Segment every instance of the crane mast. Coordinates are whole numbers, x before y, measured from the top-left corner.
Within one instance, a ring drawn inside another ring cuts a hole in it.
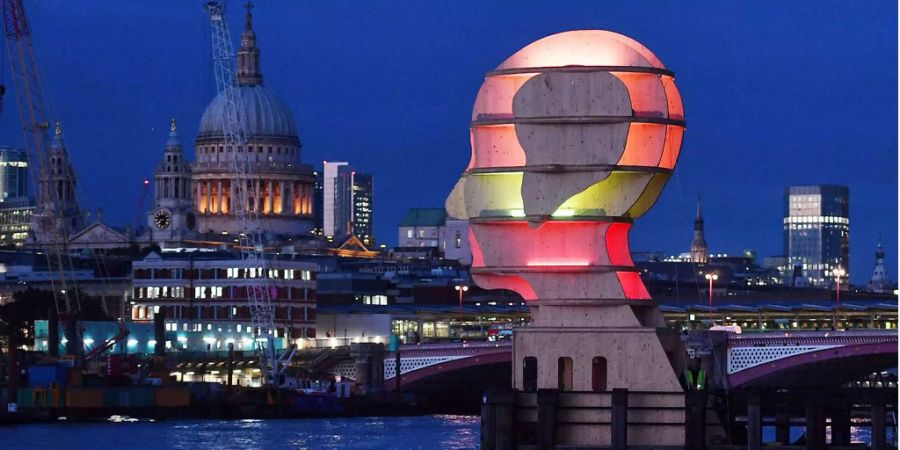
[[[42,91],[40,78],[31,36],[31,29],[21,0],[0,0],[3,17],[3,26],[18,110],[25,135],[25,141],[30,161],[37,164],[39,182],[37,190],[38,202],[33,222],[40,234],[39,243],[45,248],[51,272],[55,269],[59,276],[58,281],[51,277],[51,285],[58,313],[62,315],[72,315],[80,309],[77,290],[67,289],[66,260],[72,266],[67,257],[67,246],[69,231],[77,225],[69,220],[70,215],[76,223],[80,216],[74,197],[74,171],[62,146],[61,128],[58,123],[55,128],[55,139],[60,145],[56,148],[51,148],[50,128],[50,118]],[[62,285],[57,290],[56,281]],[[72,185],[67,184],[68,179],[72,181]],[[74,296],[74,302],[69,299]]]
[[[259,198],[253,178],[255,169],[248,157],[240,157],[250,153],[240,151],[248,144],[248,135],[246,127],[246,111],[243,98],[238,91],[237,72],[235,53],[225,15],[224,6],[218,2],[208,2],[205,6],[212,25],[212,57],[218,95],[224,99],[223,132],[226,150],[235,185],[232,210],[242,231],[239,235],[239,249],[246,268],[255,267],[260,277],[250,278],[247,290],[252,325],[257,335],[255,344],[264,378],[264,384],[272,386],[283,384],[278,378],[285,370],[294,352],[276,356],[274,344],[275,335],[274,312],[268,278],[269,272],[264,254],[264,238],[258,208],[247,208],[249,198]]]

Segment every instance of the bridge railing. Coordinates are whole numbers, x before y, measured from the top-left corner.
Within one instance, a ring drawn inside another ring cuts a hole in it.
[[[896,342],[898,337],[897,330],[889,330],[881,331],[867,330],[865,331],[835,331],[813,332],[787,332],[771,333],[764,335],[757,334],[753,335],[741,335],[733,334],[728,336],[728,347],[790,346],[805,345],[845,345],[890,342]]]

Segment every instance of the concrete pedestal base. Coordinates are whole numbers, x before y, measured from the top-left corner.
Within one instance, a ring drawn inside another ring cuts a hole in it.
[[[685,441],[684,395],[677,376],[656,334],[657,308],[645,306],[636,314],[630,305],[622,302],[586,301],[571,302],[553,301],[532,309],[533,325],[515,330],[513,352],[513,387],[520,390],[539,389],[555,389],[560,391],[558,421],[555,445],[612,446],[612,421],[605,407],[610,400],[599,393],[609,394],[615,389],[628,389],[627,437],[629,446],[648,446],[652,447],[683,446]],[[641,392],[653,391],[652,396]]]

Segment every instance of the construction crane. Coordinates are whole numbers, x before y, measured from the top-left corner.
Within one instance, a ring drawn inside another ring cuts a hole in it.
[[[143,214],[145,204],[149,189],[150,183],[149,179],[144,179],[143,182],[142,192],[140,196],[138,201],[138,205],[135,218],[135,227],[136,233],[140,229],[141,223],[141,218]]]
[[[253,283],[247,287],[248,299],[251,315],[251,323],[256,332],[255,347],[258,354],[263,375],[263,384],[270,387],[278,387],[291,383],[285,380],[284,372],[294,354],[293,348],[277,356],[274,347],[276,330],[268,278],[269,272],[264,254],[264,238],[258,208],[247,208],[249,198],[260,198],[252,179],[255,169],[249,158],[240,157],[250,153],[239,151],[248,144],[245,106],[243,98],[238,91],[237,72],[235,53],[225,15],[224,5],[216,1],[206,3],[205,8],[210,17],[212,36],[212,57],[218,95],[224,99],[223,133],[233,177],[235,198],[232,204],[232,210],[242,231],[239,235],[239,250],[246,267],[256,267],[262,276],[252,279]]]
[[[37,162],[39,184],[37,189],[38,203],[35,213],[35,224],[39,226],[42,234],[50,271],[58,273],[58,279],[50,278],[56,309],[61,318],[72,318],[80,309],[77,289],[68,289],[67,273],[72,266],[67,247],[69,231],[73,225],[64,212],[64,203],[77,209],[72,190],[61,178],[74,180],[74,172],[61,145],[61,129],[57,122],[55,139],[59,146],[51,146],[50,129],[50,118],[41,87],[39,72],[31,37],[31,29],[21,0],[0,0],[7,51],[18,110],[25,135],[26,148],[33,168]],[[80,214],[76,211],[74,216],[80,218]]]

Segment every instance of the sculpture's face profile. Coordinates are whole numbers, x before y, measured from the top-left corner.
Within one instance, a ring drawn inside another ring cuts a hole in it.
[[[586,30],[560,33],[538,40],[514,54],[487,76],[476,98],[471,125],[472,159],[447,201],[450,216],[470,219],[474,279],[481,287],[514,289],[527,299],[618,299],[649,298],[632,264],[626,238],[633,219],[645,213],[655,202],[676,164],[684,129],[683,107],[673,76],[649,50],[626,36],[606,31]]]

